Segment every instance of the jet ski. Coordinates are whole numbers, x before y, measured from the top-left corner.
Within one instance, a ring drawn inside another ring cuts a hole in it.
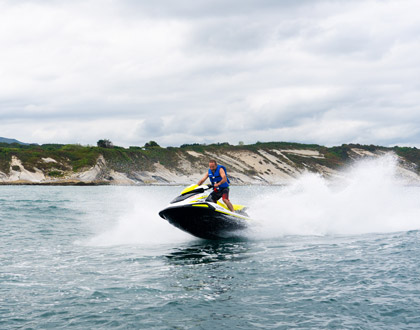
[[[205,239],[219,239],[237,237],[241,237],[240,233],[248,227],[250,219],[248,215],[245,211],[246,207],[241,205],[233,205],[235,212],[231,212],[221,201],[216,203],[208,199],[208,197],[213,187],[212,185],[191,185],[183,190],[168,206],[159,212],[159,216],[166,220],[171,224],[180,229],[197,237]]]

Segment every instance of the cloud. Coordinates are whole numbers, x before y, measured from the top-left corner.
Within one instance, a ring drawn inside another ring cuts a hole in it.
[[[420,6],[415,0],[389,1],[218,1],[103,1],[95,0],[64,2],[52,1],[2,1],[0,5],[0,135],[30,142],[94,143],[101,138],[109,138],[116,144],[128,146],[155,140],[163,146],[197,142],[285,140],[332,145],[353,142],[391,145],[397,143],[415,145],[420,143],[419,120],[420,26],[417,15]]]

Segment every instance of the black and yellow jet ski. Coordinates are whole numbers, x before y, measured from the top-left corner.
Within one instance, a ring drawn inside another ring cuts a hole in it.
[[[159,212],[159,216],[163,218],[176,227],[197,237],[205,239],[219,239],[237,237],[241,237],[241,232],[248,227],[250,219],[245,211],[246,207],[239,205],[233,205],[235,212],[231,212],[220,200],[216,203],[208,199],[213,185],[191,185],[183,190],[168,206]]]

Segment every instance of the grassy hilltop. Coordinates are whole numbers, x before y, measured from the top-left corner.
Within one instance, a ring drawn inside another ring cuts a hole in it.
[[[269,175],[278,170],[289,174],[295,170],[300,171],[306,170],[316,172],[327,170],[334,171],[362,156],[377,155],[392,152],[399,156],[403,162],[409,163],[413,171],[418,172],[420,161],[420,150],[416,148],[400,147],[389,148],[371,145],[347,144],[330,148],[314,144],[304,144],[284,142],[276,142],[258,143],[247,145],[231,145],[227,143],[221,143],[208,145],[196,144],[183,145],[179,147],[169,147],[163,148],[152,141],[143,147],[132,147],[126,148],[115,146],[104,147],[54,144],[30,145],[0,143],[0,171],[6,176],[23,170],[31,172],[42,172],[47,179],[58,179],[68,177],[76,173],[80,173],[98,165],[98,159],[103,158],[106,170],[125,174],[129,179],[141,172],[153,173],[159,168],[164,168],[172,172],[188,175],[195,173],[202,173],[206,169],[209,158],[215,158],[221,162],[227,162],[233,170],[241,174],[250,176]],[[13,159],[18,159],[20,163],[14,163]],[[106,173],[100,178],[106,180]],[[253,158],[259,162],[252,162]]]

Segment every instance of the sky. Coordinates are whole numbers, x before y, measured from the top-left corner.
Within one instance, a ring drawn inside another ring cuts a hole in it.
[[[420,2],[415,0],[350,1],[346,0],[236,0],[157,0],[153,1],[129,0],[0,0],[0,136],[31,143],[77,143],[94,146],[99,139],[110,139],[116,146],[141,146],[152,139],[162,146],[178,146],[185,143],[244,142],[284,141],[319,144],[329,146],[351,143],[420,147]]]

